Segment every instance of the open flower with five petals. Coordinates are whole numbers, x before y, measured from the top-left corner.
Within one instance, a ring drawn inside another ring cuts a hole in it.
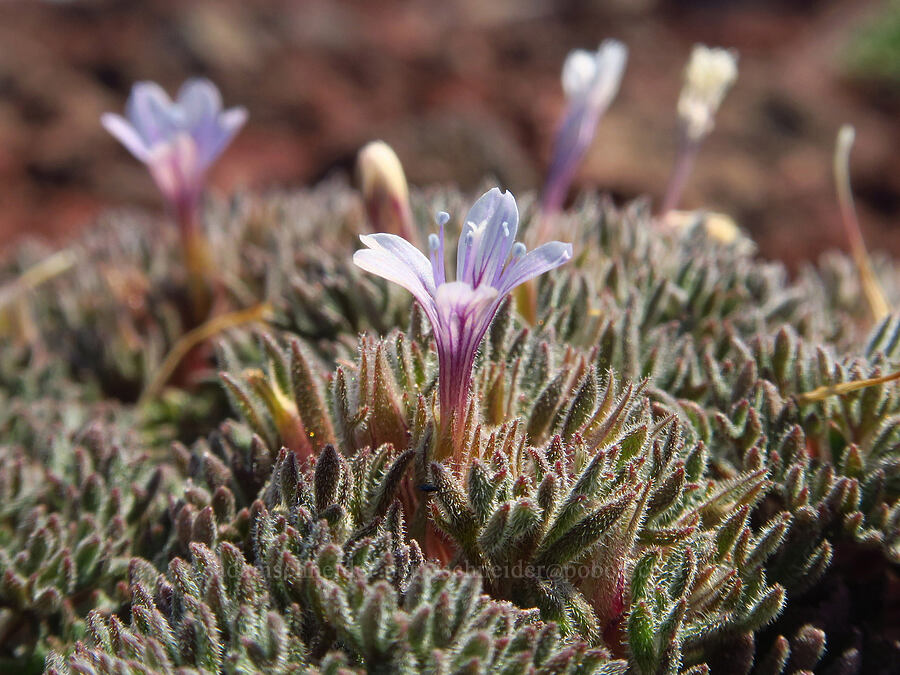
[[[180,224],[192,217],[201,193],[206,172],[247,120],[247,111],[240,107],[223,110],[221,96],[215,85],[207,79],[197,78],[186,81],[173,102],[160,86],[152,82],[139,82],[134,85],[126,105],[126,116],[106,112],[101,118],[103,126],[138,159],[147,165],[160,190],[173,209]]]
[[[411,292],[432,324],[439,360],[439,396],[442,429],[449,429],[453,418],[460,419],[465,410],[474,360],[480,343],[505,297],[517,286],[563,264],[572,257],[572,244],[554,241],[527,252],[524,244],[515,241],[518,228],[518,211],[513,194],[494,188],[482,196],[473,206],[466,217],[458,243],[456,281],[447,279],[444,257],[444,226],[449,217],[446,213],[439,216],[440,234],[431,234],[429,238],[430,258],[400,236],[383,233],[359,236],[366,249],[355,252],[354,263],[363,269],[402,286]]]

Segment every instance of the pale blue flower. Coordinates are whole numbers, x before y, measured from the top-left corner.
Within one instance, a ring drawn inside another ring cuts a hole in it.
[[[468,212],[458,244],[456,281],[447,280],[444,257],[444,225],[450,217],[446,213],[439,216],[440,235],[431,234],[429,238],[430,259],[400,236],[383,233],[359,236],[366,249],[355,252],[354,263],[363,269],[402,286],[412,293],[431,322],[439,358],[439,397],[443,424],[448,423],[454,413],[459,417],[464,413],[475,356],[480,343],[504,298],[517,286],[563,264],[572,257],[572,244],[553,241],[526,253],[525,244],[515,241],[518,225],[518,211],[513,194],[494,188],[482,196]]]
[[[618,92],[627,59],[627,49],[621,42],[614,40],[605,40],[596,51],[574,50],[567,56],[562,73],[562,83],[568,102],[564,117],[554,141],[553,153],[542,201],[542,208],[545,213],[557,211],[562,206],[576,171],[592,142],[599,121]]]
[[[221,96],[215,85],[207,79],[198,78],[189,80],[182,86],[174,102],[160,86],[152,82],[139,82],[134,85],[126,105],[126,116],[106,112],[101,118],[103,126],[114,136],[138,159],[147,165],[160,190],[177,212],[194,207],[202,190],[206,171],[224,150],[247,119],[246,109],[239,107],[223,110]]]

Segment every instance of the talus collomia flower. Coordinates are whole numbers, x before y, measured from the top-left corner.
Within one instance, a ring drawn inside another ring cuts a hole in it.
[[[366,248],[354,253],[354,263],[363,269],[402,286],[411,292],[431,322],[438,353],[439,371],[439,397],[442,433],[447,435],[453,427],[453,419],[464,415],[475,354],[482,339],[504,298],[517,286],[563,264],[572,257],[572,244],[554,241],[527,252],[524,244],[515,240],[518,228],[518,211],[513,194],[494,188],[480,197],[467,214],[458,244],[456,281],[447,280],[444,256],[444,226],[450,217],[443,213],[439,216],[440,234],[429,235],[430,259],[400,236],[383,233],[359,236]],[[461,451],[454,442],[454,453]],[[448,447],[445,442],[438,447]]]
[[[102,125],[139,160],[146,164],[157,185],[179,219],[195,208],[201,192],[206,172],[231,141],[247,119],[247,111],[240,106],[223,111],[220,92],[212,82],[201,77],[184,82],[174,102],[155,82],[139,82],[134,85],[126,104],[126,116],[106,112],[101,118]]]
[[[127,148],[136,158],[145,163],[162,194],[179,228],[186,264],[195,320],[199,322],[208,314],[211,304],[209,282],[214,270],[208,244],[199,223],[199,206],[207,171],[247,120],[247,111],[240,106],[223,111],[221,95],[215,85],[207,79],[197,78],[186,81],[173,102],[160,86],[152,82],[139,82],[134,85],[126,105],[126,118],[109,112],[100,117],[103,126]]]

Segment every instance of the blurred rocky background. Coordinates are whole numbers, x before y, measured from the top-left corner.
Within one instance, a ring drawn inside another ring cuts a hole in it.
[[[835,132],[846,121],[858,128],[852,163],[856,199],[870,248],[900,252],[900,2],[859,0],[491,0],[358,1],[126,0],[4,1],[0,1],[0,246],[32,234],[60,243],[86,226],[103,207],[130,204],[161,208],[148,174],[98,125],[101,112],[122,110],[132,81],[155,79],[173,93],[186,77],[204,73],[221,87],[227,105],[244,104],[251,120],[216,167],[212,183],[222,190],[300,185],[337,172],[351,173],[355,151],[368,140],[381,137],[396,147],[412,183],[455,182],[473,189],[489,174],[516,192],[540,187],[557,118],[564,103],[558,75],[566,52],[575,47],[595,47],[604,37],[618,37],[630,47],[630,58],[620,95],[603,121],[577,183],[611,192],[617,200],[662,195],[675,149],[675,106],[685,60],[694,42],[735,47],[740,53],[740,77],[719,114],[717,127],[704,146],[683,205],[727,211],[759,241],[762,254],[796,264],[844,244],[830,175]]]

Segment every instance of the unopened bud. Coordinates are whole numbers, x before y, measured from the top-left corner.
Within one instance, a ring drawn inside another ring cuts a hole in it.
[[[360,183],[371,227],[376,231],[399,235],[410,241],[414,241],[408,186],[401,162],[392,148],[383,141],[372,141],[359,152],[357,164]]]
[[[554,141],[553,154],[542,201],[542,208],[545,214],[555,213],[561,209],[576,172],[592,142],[599,122],[618,92],[627,59],[627,48],[618,40],[605,40],[596,51],[574,50],[566,58],[562,73],[562,85],[569,102]],[[538,239],[543,240],[549,232],[541,231]],[[546,217],[542,225],[542,231],[546,226]]]

